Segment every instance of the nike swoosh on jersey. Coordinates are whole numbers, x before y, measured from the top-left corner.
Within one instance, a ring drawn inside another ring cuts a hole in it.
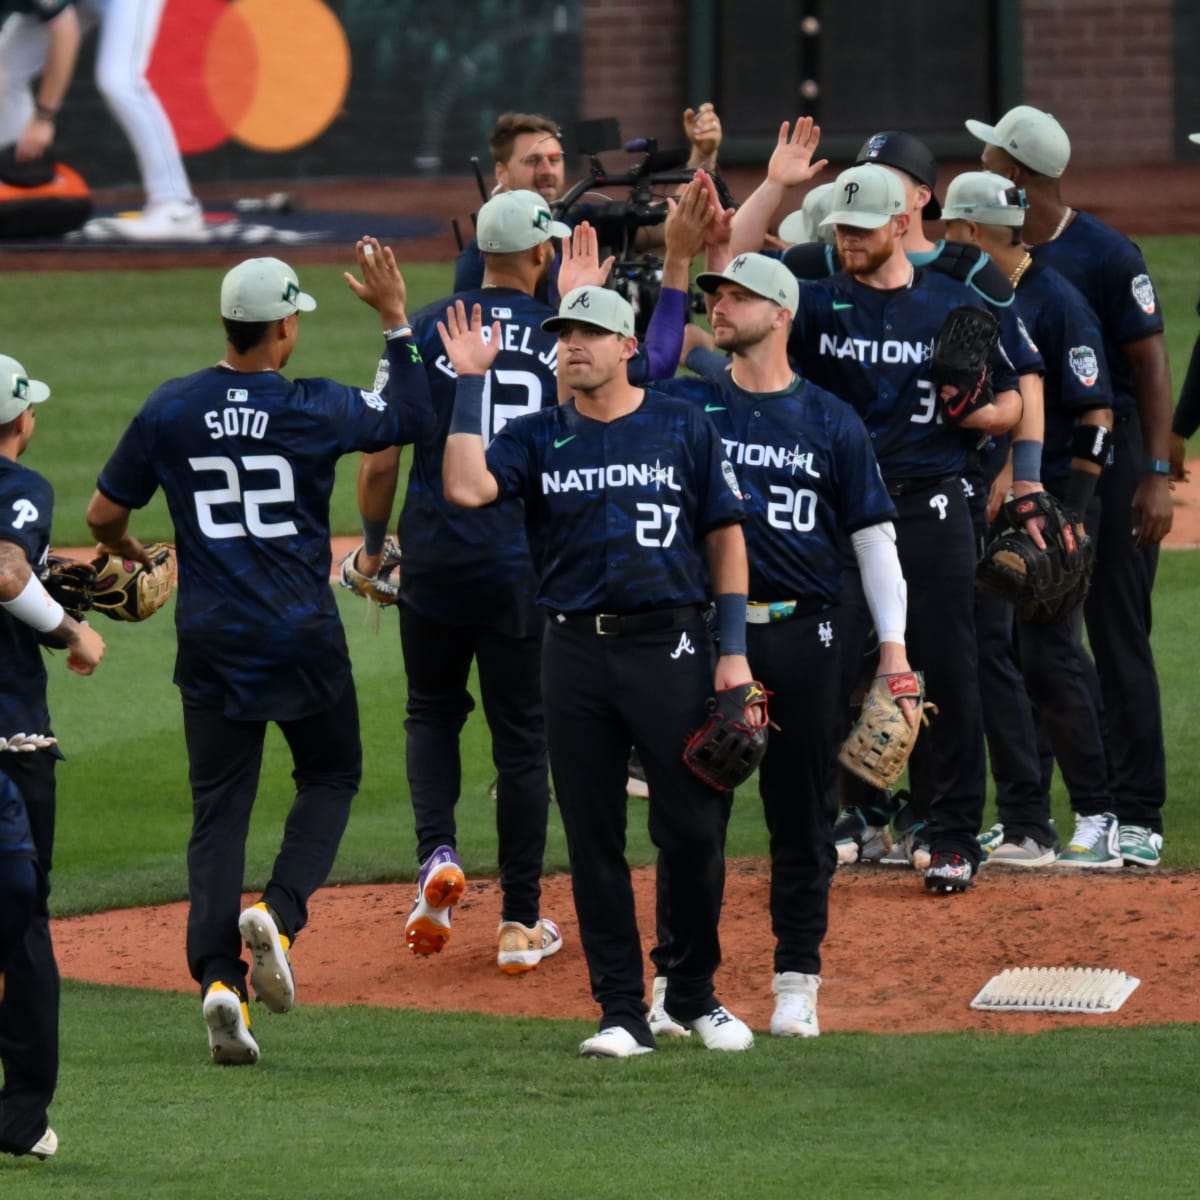
[[[832,306],[834,311],[838,311],[853,308],[854,304],[850,302],[838,302],[834,301]]]
[[[704,410],[706,413],[720,411],[727,411],[726,406],[717,406],[706,404]]]
[[[563,447],[578,435],[571,435],[563,439],[554,439],[553,446],[556,449]]]

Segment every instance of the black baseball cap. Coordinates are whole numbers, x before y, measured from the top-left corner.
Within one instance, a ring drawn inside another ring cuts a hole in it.
[[[937,162],[929,148],[917,137],[902,131],[885,131],[873,135],[863,144],[856,159],[856,164],[871,162],[901,170],[920,183],[930,187],[931,197],[922,212],[923,217],[933,220],[941,218],[941,207],[935,192],[937,177]]]

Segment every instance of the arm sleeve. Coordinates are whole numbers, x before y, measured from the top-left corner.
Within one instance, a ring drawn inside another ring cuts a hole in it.
[[[860,569],[865,597],[880,641],[904,644],[907,615],[907,590],[896,550],[894,525],[889,521],[862,528],[851,535],[852,544]]]
[[[687,314],[687,297],[684,292],[673,288],[662,288],[646,331],[644,353],[630,365],[629,380],[637,386],[660,379],[668,379],[674,376],[678,366]],[[644,361],[644,367],[639,371],[635,365]]]

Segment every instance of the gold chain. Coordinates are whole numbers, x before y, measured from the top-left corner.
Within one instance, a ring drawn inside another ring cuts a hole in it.
[[[1009,278],[1014,291],[1031,264],[1033,260],[1029,253],[1025,253],[1022,259],[1010,274]]]

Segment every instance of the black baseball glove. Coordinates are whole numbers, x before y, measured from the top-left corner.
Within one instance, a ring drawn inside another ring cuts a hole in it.
[[[84,612],[92,608],[96,577],[96,569],[93,563],[74,560],[60,555],[49,555],[39,580],[53,599],[75,620],[80,620]]]
[[[767,749],[767,692],[760,683],[752,681],[719,692],[708,701],[708,714],[703,724],[688,739],[683,752],[683,762],[700,779],[717,790],[730,791],[746,781],[757,768]],[[745,710],[761,706],[763,723],[752,727],[746,722]]]
[[[1086,597],[1094,564],[1094,544],[1076,515],[1063,507],[1050,493],[1044,491],[1007,502],[1002,508],[977,569],[977,587],[1013,603],[1020,618],[1030,624],[1047,625],[1068,616]],[[1023,527],[1028,518],[1044,516],[1043,534],[1046,550],[1039,549]]]
[[[992,401],[993,395],[989,374],[989,361],[999,341],[999,324],[989,311],[971,306],[960,306],[950,312],[937,337],[930,365],[930,378],[936,388],[945,416],[955,424],[970,416],[976,409]],[[953,394],[942,392],[946,387],[953,388]]]

